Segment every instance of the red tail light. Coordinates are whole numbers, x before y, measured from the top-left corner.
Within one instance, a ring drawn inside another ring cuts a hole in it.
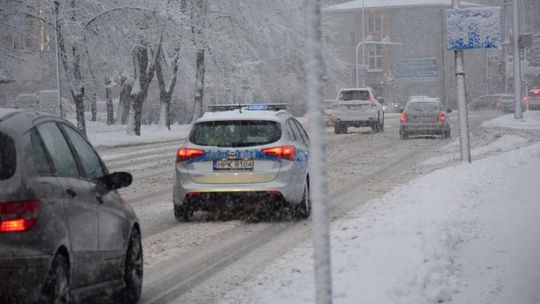
[[[497,101],[496,106],[497,110],[498,109],[502,107],[502,102],[501,101]]]
[[[400,122],[406,122],[408,118],[407,115],[407,113],[406,112],[402,112],[400,116]]]
[[[194,159],[203,155],[205,151],[204,150],[187,148],[181,148],[177,150],[177,163],[189,160]]]
[[[372,97],[371,97],[369,101],[369,103],[372,107],[373,106],[376,104],[376,99]]]
[[[267,148],[262,150],[262,152],[266,155],[292,161],[296,160],[296,148],[292,146],[279,146],[277,147]]]
[[[338,107],[340,105],[339,98],[336,98],[335,101],[335,106]]]
[[[437,113],[438,115],[439,121],[444,122],[445,120],[445,114],[443,112],[439,112]]]
[[[37,217],[40,206],[40,202],[36,200],[31,200],[27,201],[0,203],[0,232],[22,232],[30,230],[37,222]]]

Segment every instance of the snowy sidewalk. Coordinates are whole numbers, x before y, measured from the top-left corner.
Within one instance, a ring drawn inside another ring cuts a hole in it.
[[[349,214],[348,219],[339,220],[332,225],[332,260],[335,303],[408,303],[412,304],[431,303],[540,303],[540,169],[540,143],[525,148],[477,161],[471,165],[463,164],[439,170],[415,179],[403,186],[398,187],[380,198],[371,201]],[[314,303],[313,267],[311,243],[306,243],[287,254],[268,267],[254,282],[247,283],[226,295],[221,303]]]

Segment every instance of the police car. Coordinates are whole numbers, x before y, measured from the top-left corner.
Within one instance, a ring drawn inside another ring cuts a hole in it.
[[[310,212],[308,158],[309,160],[309,138],[302,126],[286,109],[286,104],[239,104],[235,105],[220,105],[210,106],[208,112],[195,122],[184,144],[177,150],[173,191],[174,215],[180,221],[190,221],[194,211],[210,211],[251,207],[273,208],[284,203],[290,206],[294,217],[307,218]]]

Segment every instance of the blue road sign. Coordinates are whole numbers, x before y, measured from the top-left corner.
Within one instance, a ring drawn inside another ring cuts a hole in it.
[[[447,27],[447,48],[451,50],[481,49],[484,48],[497,48],[501,43],[501,21],[500,8],[492,7],[486,8],[458,9],[449,9],[446,11],[447,15],[446,21]]]

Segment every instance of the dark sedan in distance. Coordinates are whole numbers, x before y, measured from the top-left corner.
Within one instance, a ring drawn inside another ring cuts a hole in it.
[[[136,303],[141,295],[143,269],[141,235],[138,219],[130,206],[123,201],[116,190],[130,185],[132,180],[130,173],[120,172],[110,174],[99,156],[88,141],[67,120],[40,113],[0,108],[0,303],[78,303],[83,299],[113,296],[115,303]]]
[[[401,139],[405,139],[412,135],[440,135],[444,138],[450,137],[450,133],[451,131],[446,112],[450,112],[451,110],[445,111],[442,104],[438,98],[432,98],[425,96],[415,96],[410,98],[404,109],[400,117],[400,126],[399,133]]]

